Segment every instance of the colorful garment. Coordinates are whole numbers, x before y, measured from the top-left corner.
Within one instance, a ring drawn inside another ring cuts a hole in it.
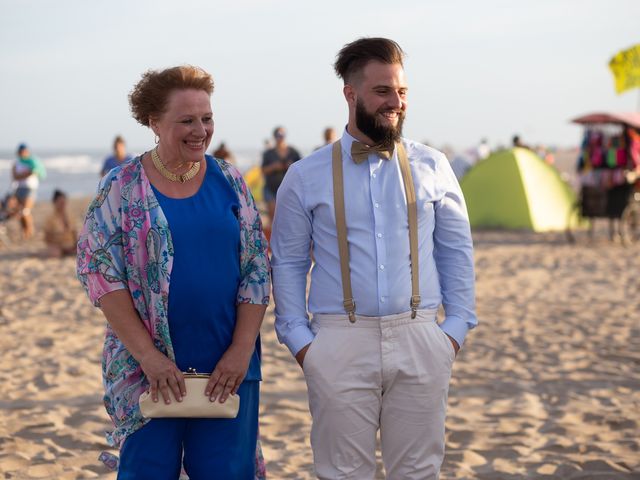
[[[78,244],[77,275],[95,306],[99,306],[101,296],[116,290],[127,289],[143,324],[151,336],[156,348],[175,361],[169,333],[167,312],[169,285],[174,253],[167,221],[161,209],[138,157],[112,170],[101,180],[96,198],[90,204]],[[149,386],[139,364],[124,347],[111,328],[107,325],[102,364],[105,391],[104,404],[116,428],[106,436],[111,446],[120,446],[126,437],[146,423],[139,410],[138,398]],[[240,232],[240,265],[241,279],[236,302],[268,305],[270,290],[269,267],[266,242],[255,203],[238,170],[221,160],[215,159],[238,196]]]
[[[23,165],[35,174],[40,180],[44,180],[46,177],[46,170],[43,164],[37,157],[30,156],[28,157],[18,159],[19,163]]]

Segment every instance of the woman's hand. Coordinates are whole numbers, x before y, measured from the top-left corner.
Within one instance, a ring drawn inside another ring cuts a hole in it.
[[[141,367],[149,382],[150,386],[151,397],[154,402],[158,402],[158,392],[159,390],[166,404],[171,403],[170,390],[178,402],[182,401],[182,397],[186,394],[186,388],[184,378],[182,373],[170,359],[158,350],[154,348],[142,357],[140,363]]]
[[[446,334],[452,344],[454,350],[455,355],[456,357],[460,349],[460,347],[456,340],[452,337],[450,335]]]
[[[158,402],[158,390],[162,393],[165,403],[171,403],[170,389],[173,393],[175,398],[181,401],[186,392],[183,375],[173,362],[156,348],[149,333],[144,326],[134,306],[132,298],[128,290],[120,289],[106,294],[100,298],[100,306],[106,318],[120,340],[139,363],[150,384],[150,390],[153,402]]]
[[[211,375],[205,391],[205,395],[209,396],[211,401],[215,401],[219,397],[219,402],[224,403],[230,394],[235,394],[246,375],[251,357],[254,350],[255,344],[244,346],[232,343],[217,364]]]

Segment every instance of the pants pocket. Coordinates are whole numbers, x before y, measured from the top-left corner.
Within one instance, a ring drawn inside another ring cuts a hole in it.
[[[452,363],[454,362],[456,354],[455,355],[455,350],[451,341],[447,334],[446,334],[436,322],[432,324],[443,344],[445,354],[446,354]]]
[[[315,352],[317,345],[322,335],[323,330],[321,327],[316,334],[307,351],[302,364],[302,368],[305,375],[307,376],[309,367],[312,363],[311,363],[313,352]]]

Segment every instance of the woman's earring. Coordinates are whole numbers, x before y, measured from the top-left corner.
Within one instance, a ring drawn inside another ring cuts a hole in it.
[[[158,143],[159,145],[159,141],[160,139],[158,135],[155,135],[154,138],[156,146]]]

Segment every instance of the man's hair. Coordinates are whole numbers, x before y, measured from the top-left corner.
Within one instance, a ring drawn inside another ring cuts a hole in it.
[[[172,91],[176,90],[193,89],[205,91],[208,95],[212,94],[214,86],[212,76],[199,67],[186,65],[173,67],[160,71],[149,70],[142,75],[142,79],[136,84],[129,96],[129,102],[134,119],[145,126],[149,126],[149,118],[158,117],[166,111],[169,96]]]
[[[336,57],[334,68],[337,75],[344,80],[345,84],[353,81],[353,77],[358,73],[372,60],[387,64],[398,64],[403,65],[404,52],[400,46],[394,41],[389,39],[376,37],[377,38],[361,38],[344,46],[339,52]]]

